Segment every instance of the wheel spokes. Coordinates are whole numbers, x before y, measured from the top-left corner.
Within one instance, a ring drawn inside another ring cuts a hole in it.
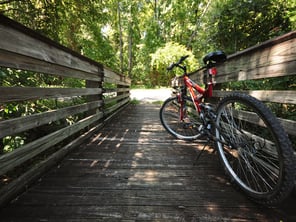
[[[230,104],[219,113],[219,127],[218,127],[220,138],[225,141],[224,148],[224,157],[229,165],[230,172],[237,181],[244,187],[252,192],[265,193],[273,190],[278,184],[280,172],[279,159],[274,142],[272,142],[267,127],[263,126],[258,129],[258,127],[240,118],[237,114],[237,107],[241,107],[236,104]],[[263,120],[259,118],[262,126]],[[256,133],[250,133],[254,131]]]

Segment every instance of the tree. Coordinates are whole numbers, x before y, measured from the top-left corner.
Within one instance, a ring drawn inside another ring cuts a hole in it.
[[[147,0],[143,1],[129,0],[112,0],[100,1],[92,0],[88,1],[78,0],[8,0],[0,3],[0,11],[4,14],[70,48],[131,77],[134,83],[143,82],[151,73],[150,67],[151,59],[148,55],[155,53],[158,48],[163,47],[168,41],[186,45],[199,60],[210,51],[220,49],[225,51],[229,54],[256,44],[296,28],[295,1],[287,0],[280,0],[276,1],[270,0],[217,0],[213,1],[197,0]]]
[[[151,71],[149,80],[152,81],[149,83],[155,86],[171,86],[171,79],[177,75],[184,74],[178,69],[174,69],[173,72],[168,72],[167,67],[173,62],[177,62],[182,56],[189,55],[189,56],[184,63],[187,65],[188,72],[196,70],[198,66],[197,62],[194,56],[191,51],[187,50],[185,46],[172,42],[167,42],[165,46],[158,49],[155,53],[151,54]]]
[[[221,1],[217,1],[212,6],[206,22],[209,24],[213,24],[212,29],[209,29],[210,38],[208,40],[216,47],[224,49],[226,52],[231,53],[247,48],[274,37],[285,33],[291,30],[291,25],[289,20],[286,16],[286,11],[288,10],[287,1],[281,0],[277,1],[267,0],[248,1],[244,0],[223,0]]]

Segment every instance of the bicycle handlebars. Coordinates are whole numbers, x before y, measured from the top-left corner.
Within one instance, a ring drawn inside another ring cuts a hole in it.
[[[227,59],[227,58],[226,54],[222,51],[215,51],[206,55],[203,59],[203,61],[206,66],[202,68],[211,68],[216,64],[225,62]],[[167,68],[168,71],[171,71],[174,67],[178,67],[186,71],[186,67],[185,65],[183,66],[180,65],[185,59],[189,57],[189,55],[185,55],[187,56],[182,56],[178,62],[177,63],[173,63],[168,67]]]
[[[182,56],[178,62],[177,64],[181,64],[183,61],[189,57],[189,55],[185,55],[187,56]]]
[[[178,62],[177,63],[173,63],[168,67],[167,68],[168,71],[170,71],[175,67],[185,68],[180,66],[180,65],[183,61],[189,57],[189,55],[185,55],[187,56],[182,56]]]

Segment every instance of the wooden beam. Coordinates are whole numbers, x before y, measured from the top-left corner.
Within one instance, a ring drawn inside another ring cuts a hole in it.
[[[129,96],[128,98],[125,98],[125,99],[118,102],[114,105],[113,106],[108,108],[104,110],[104,114],[107,116],[112,114],[115,111],[127,104],[130,100]]]
[[[0,175],[4,174],[16,167],[31,159],[49,148],[57,144],[73,134],[78,132],[88,126],[97,121],[103,117],[103,113],[99,113],[88,117],[74,124],[61,129],[54,132],[48,135],[36,140],[17,149],[12,152],[0,156],[0,164],[1,166],[0,171]]]
[[[255,79],[270,78],[285,76],[296,75],[296,31],[293,31],[277,38],[269,40],[258,45],[228,56],[227,60],[224,64],[217,65],[218,73],[216,77],[216,83],[222,83],[232,81],[238,81]],[[202,82],[203,78],[203,70],[199,69],[191,73],[189,77],[198,82]]]
[[[12,135],[43,125],[66,117],[72,115],[85,112],[99,107],[102,105],[102,101],[93,101],[95,102],[91,102],[79,105],[72,106],[56,110],[46,111],[48,112],[39,113],[28,116],[21,117],[7,120],[4,120],[0,122],[0,138],[4,137],[5,136]]]
[[[109,98],[105,100],[104,101],[105,104],[108,104],[116,102],[120,100],[128,98],[129,99],[130,94],[121,94],[123,95],[112,97],[113,98]]]
[[[13,53],[15,57],[22,56],[29,57],[33,59],[45,62],[50,64],[54,64],[90,73],[97,74],[98,72],[98,67],[102,67],[102,65],[67,48],[53,41],[46,37],[41,35],[34,31],[0,14],[0,39],[1,37],[0,46],[1,52],[8,52]]]
[[[95,127],[94,127],[87,132],[81,135],[70,143],[63,147],[53,154],[48,157],[44,160],[36,164],[31,168],[15,180],[12,181],[8,184],[3,187],[0,191],[0,207],[2,207],[6,204],[17,195],[24,191],[26,188],[28,186],[39,178],[47,171],[53,167],[75,148],[79,146],[82,142],[91,137],[102,125],[101,124]]]
[[[102,93],[102,89],[98,88],[45,88],[23,87],[0,87],[0,103],[5,103],[18,101],[31,100],[41,99],[48,98],[52,98],[67,97],[78,96],[93,95]]]
[[[119,85],[124,85],[129,86],[131,84],[131,80],[128,77],[115,72],[110,69],[106,67],[104,67],[104,81],[109,83],[113,83]]]
[[[224,91],[214,90],[213,95],[213,96],[218,97],[224,97],[231,94],[235,92],[238,92],[248,94],[262,101],[269,102],[281,103],[286,104],[296,104],[296,91],[290,90],[263,90],[235,91]]]
[[[98,70],[96,74],[64,66],[44,61],[23,55],[17,54],[0,49],[0,66],[5,67],[23,70],[33,71],[33,72],[50,74],[60,76],[89,80],[96,81],[102,81],[102,75]]]

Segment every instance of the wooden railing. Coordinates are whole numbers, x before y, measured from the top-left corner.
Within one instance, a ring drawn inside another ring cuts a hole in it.
[[[225,83],[232,82],[238,82],[248,80],[258,80],[276,78],[281,78],[287,76],[296,76],[296,31],[294,31],[284,35],[247,49],[228,56],[226,62],[217,66],[218,73],[215,79],[216,83],[211,102],[219,101],[219,99],[236,91],[230,88],[225,88]],[[288,90],[288,86],[286,90],[264,90],[264,82],[260,82],[263,84],[258,89],[254,90],[242,90],[239,91],[251,95],[264,102],[269,103],[281,104],[282,107],[293,106],[295,111],[296,105],[296,90]],[[292,142],[295,152],[296,140],[296,113],[293,114],[294,119],[287,119],[277,114],[277,117],[288,134]],[[195,81],[200,83],[204,83],[204,68],[190,74],[190,78]],[[296,196],[296,180],[295,183],[294,193]]]
[[[69,49],[5,17],[0,14],[0,67],[18,70],[23,70],[50,75],[65,78],[69,77],[85,81],[85,88],[42,87],[5,87],[0,84],[0,104],[2,108],[11,103],[19,103],[47,99],[52,99],[58,101],[67,101],[78,98],[82,101],[78,104],[34,114],[10,119],[0,119],[0,139],[22,133],[56,121],[63,121],[72,116],[80,116],[77,120],[65,126],[27,143],[11,152],[0,155],[0,177],[1,181],[0,192],[0,205],[4,203],[23,190],[26,186],[59,161],[72,149],[77,146],[85,139],[91,136],[114,114],[127,104],[130,99],[129,95],[130,81],[127,77],[114,72],[108,68]],[[24,168],[24,172],[18,173],[16,178],[11,180],[10,172]],[[37,157],[46,153],[46,157],[40,160],[40,158],[27,167]],[[53,147],[55,151],[48,154]]]
[[[216,83],[215,89],[220,89],[218,90],[214,90],[213,96],[218,98],[223,97],[233,92],[234,90],[223,88],[223,83],[250,80],[268,79],[277,77],[292,76],[296,76],[296,30],[274,39],[265,42],[261,44],[247,49],[229,56],[228,57],[226,62],[217,66],[218,74],[215,79]],[[248,90],[243,92],[251,95],[264,102],[277,103],[285,105],[296,105],[296,90],[264,90],[264,83],[256,90]],[[277,116],[286,131],[290,136],[295,138],[296,134],[296,121],[282,118],[281,116]],[[191,78],[197,82],[203,82],[203,70],[199,70],[191,74]]]

